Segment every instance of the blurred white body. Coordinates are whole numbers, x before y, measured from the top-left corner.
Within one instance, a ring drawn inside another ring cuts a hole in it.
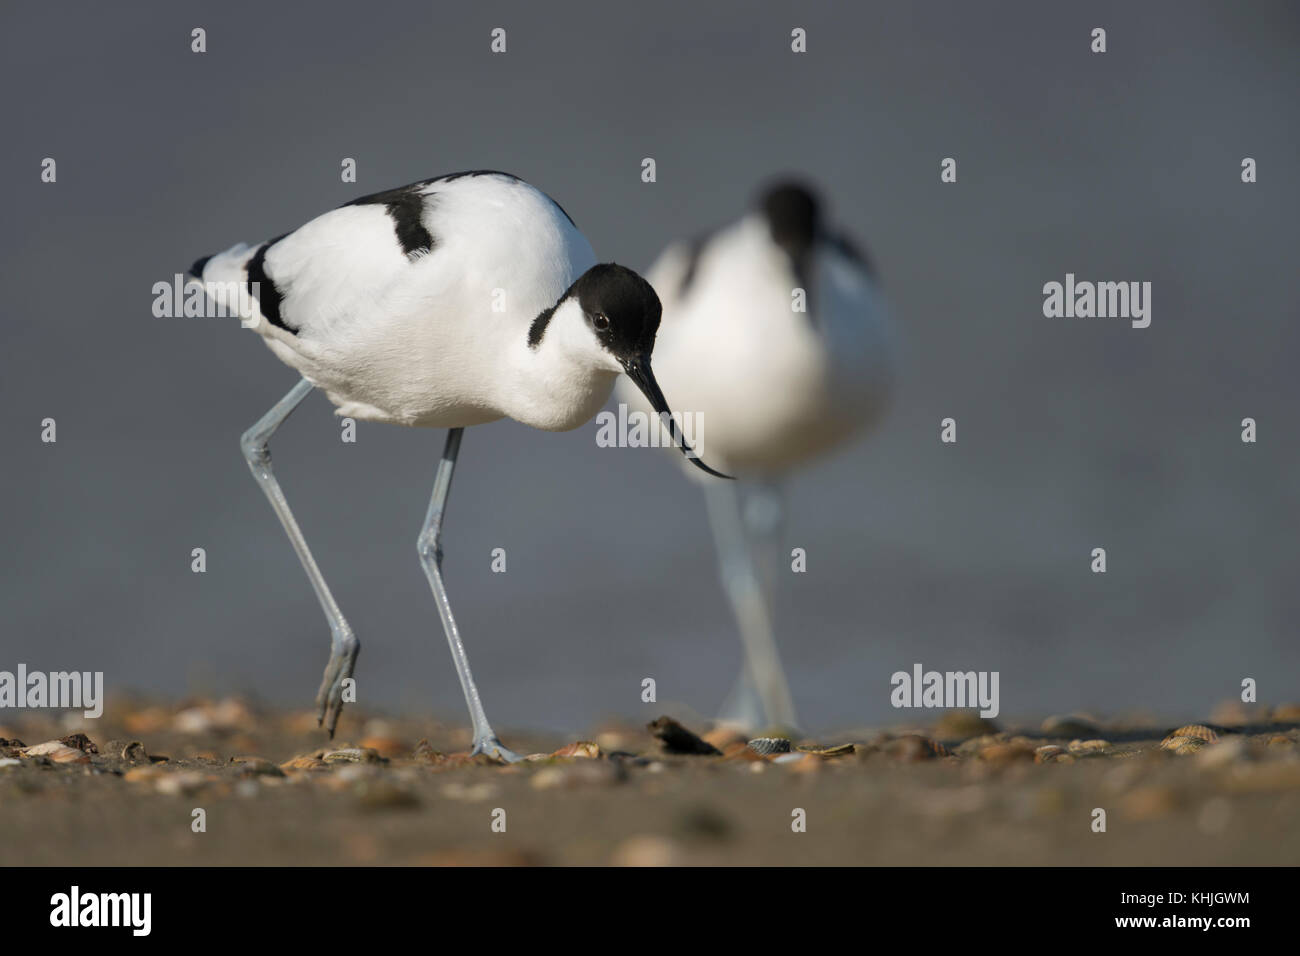
[[[667,248],[646,276],[662,300],[663,314],[654,350],[656,375],[678,412],[698,415],[696,450],[724,471],[739,477],[775,477],[828,451],[878,422],[889,404],[893,380],[894,344],[884,301],[876,285],[859,264],[830,243],[819,242],[814,253],[809,313],[793,311],[793,294],[798,284],[787,255],[772,242],[764,219],[752,213],[713,236],[698,257],[693,277],[683,296],[679,291],[690,260],[689,244],[680,241]],[[618,397],[632,408],[650,411],[642,393],[620,381]]]
[[[693,416],[695,449],[727,473],[749,481],[706,485],[709,515],[718,550],[722,580],[737,616],[746,665],[720,716],[747,729],[799,726],[775,639],[775,594],[787,553],[782,539],[783,497],[777,482],[792,470],[828,452],[878,423],[891,401],[896,345],[886,305],[870,270],[843,241],[817,224],[816,199],[800,187],[786,186],[768,193],[760,206],[700,243],[678,242],[668,247],[647,275],[664,307],[654,352],[657,376],[681,414]],[[619,396],[632,410],[650,411],[641,393],[620,383]],[[807,311],[796,311],[801,288]]]

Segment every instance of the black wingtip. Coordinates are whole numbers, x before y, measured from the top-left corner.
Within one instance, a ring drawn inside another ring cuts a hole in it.
[[[194,277],[201,280],[203,275],[203,270],[212,257],[210,254],[197,260],[189,267],[189,274]]]

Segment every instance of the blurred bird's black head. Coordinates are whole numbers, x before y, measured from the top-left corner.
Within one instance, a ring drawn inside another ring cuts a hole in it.
[[[772,184],[761,193],[758,205],[768,224],[774,242],[784,250],[794,262],[801,262],[811,249],[820,228],[820,216],[819,203],[814,193],[802,183],[792,180],[784,180]]]

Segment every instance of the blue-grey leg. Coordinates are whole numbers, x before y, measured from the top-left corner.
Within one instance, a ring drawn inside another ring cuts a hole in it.
[[[796,728],[797,717],[774,637],[774,596],[780,560],[780,535],[783,511],[781,491],[772,485],[745,486],[738,482],[710,482],[705,489],[710,522],[717,546],[722,582],[734,609],[742,639],[745,661],[741,674],[720,715],[722,719],[752,728],[773,727]]]
[[[488,722],[482,702],[471,673],[467,655],[451,610],[441,572],[442,554],[440,543],[442,522],[463,432],[462,427],[449,430],[444,451],[437,470],[432,496],[424,524],[417,541],[419,558],[432,588],[472,721],[474,754],[482,753],[499,760],[514,762],[524,759],[502,745]]]
[[[343,704],[343,681],[352,677],[360,645],[334,599],[309,549],[272,470],[269,441],[279,426],[313,389],[313,385],[304,378],[241,437],[241,447],[252,473],[270,502],[289,538],[315,591],[331,629],[331,653],[316,700],[319,721],[333,737]]]

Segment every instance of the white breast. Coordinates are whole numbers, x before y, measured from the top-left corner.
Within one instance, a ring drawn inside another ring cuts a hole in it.
[[[654,370],[673,411],[698,414],[699,453],[717,467],[741,474],[782,472],[826,451],[877,421],[888,403],[892,376],[893,352],[883,298],[860,266],[827,244],[819,243],[814,256],[808,314],[793,310],[795,279],[786,255],[769,241],[765,223],[752,216],[713,236],[696,263],[694,279],[680,298],[678,294],[689,253],[683,245],[668,249],[647,275],[665,306],[653,357]],[[646,408],[634,389],[621,388],[620,397],[641,409]]]

